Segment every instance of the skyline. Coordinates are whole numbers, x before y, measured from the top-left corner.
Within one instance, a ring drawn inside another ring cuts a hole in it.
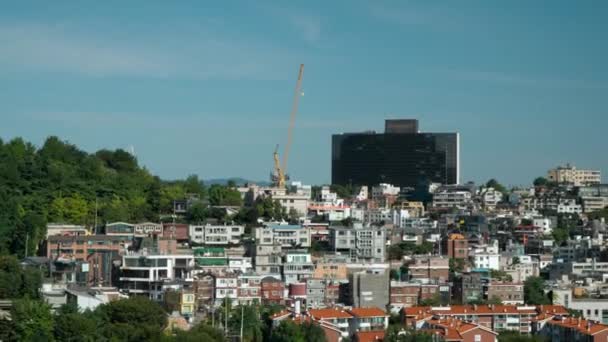
[[[545,176],[548,169],[569,162],[580,168],[608,171],[603,127],[608,127],[605,94],[608,87],[607,47],[602,42],[608,5],[602,2],[572,5],[564,1],[528,3],[520,1],[493,7],[482,1],[467,1],[455,6],[433,6],[423,2],[341,2],[328,5],[315,1],[288,8],[279,3],[242,4],[237,8],[205,7],[196,2],[182,2],[179,7],[156,2],[107,2],[80,7],[74,3],[23,2],[7,5],[0,15],[0,83],[5,85],[0,93],[0,136],[4,141],[19,136],[40,146],[46,137],[54,134],[89,152],[104,148],[134,149],[140,163],[166,180],[197,174],[203,179],[241,177],[257,181],[266,180],[272,168],[272,153],[276,144],[285,145],[292,97],[299,63],[306,64],[303,83],[305,96],[301,98],[288,170],[294,180],[315,184],[330,183],[331,134],[372,130],[382,132],[385,118],[418,118],[421,131],[460,132],[462,181],[484,182],[493,177],[509,185],[530,184],[536,176]]]

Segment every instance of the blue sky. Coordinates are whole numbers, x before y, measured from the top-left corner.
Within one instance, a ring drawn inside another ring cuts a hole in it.
[[[606,42],[608,1],[334,1],[221,2],[149,1],[17,1],[4,5],[0,14],[0,137],[6,140],[19,135],[39,145],[50,135],[57,135],[89,151],[133,146],[140,163],[167,180],[197,173],[203,178],[238,176],[265,181],[272,167],[272,153],[276,144],[284,145],[298,65],[305,62],[303,90],[288,170],[293,178],[309,183],[330,182],[330,134],[348,131],[383,130],[384,118],[418,118],[423,131],[460,131],[462,180],[485,181],[493,176],[506,184],[525,184],[555,165],[570,162],[580,167],[601,169],[608,178],[607,138],[608,122],[608,46]]]

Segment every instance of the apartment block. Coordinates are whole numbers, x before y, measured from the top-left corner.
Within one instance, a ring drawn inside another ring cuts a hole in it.
[[[240,225],[217,225],[208,224],[204,225],[190,225],[189,228],[190,241],[194,243],[206,245],[218,245],[239,244],[241,241],[241,237],[244,232],[244,226]]]
[[[354,227],[335,226],[330,228],[330,238],[333,247],[336,252],[349,257],[352,262],[360,260],[366,260],[374,262],[383,262],[385,258],[386,230],[382,227],[365,227],[359,223],[355,223]]]
[[[598,170],[590,170],[578,169],[574,166],[569,164],[564,165],[566,166],[558,166],[557,168],[549,170],[547,173],[547,179],[552,182],[561,183],[566,183],[571,184],[575,186],[579,186],[595,184],[601,184],[601,172]]]
[[[495,298],[499,299],[504,304],[524,305],[524,288],[523,283],[492,282],[486,285],[486,299],[491,300]]]

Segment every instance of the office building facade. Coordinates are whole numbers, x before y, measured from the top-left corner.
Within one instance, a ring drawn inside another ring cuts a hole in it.
[[[419,133],[417,120],[387,120],[385,133],[366,132],[337,134],[332,136],[332,184],[372,185],[387,183],[402,187],[414,187],[422,182],[436,182],[446,184],[457,184],[459,180],[459,133]]]

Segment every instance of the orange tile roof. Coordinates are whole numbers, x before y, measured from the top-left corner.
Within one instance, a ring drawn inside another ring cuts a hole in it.
[[[448,319],[439,319],[437,320],[433,319],[427,321],[432,328],[431,330],[444,336],[445,341],[460,341],[464,340],[463,334],[464,334],[474,329],[481,329],[492,333],[496,335],[499,334],[478,324],[466,322],[462,321],[458,319],[446,318]],[[443,329],[436,329],[441,328]]]
[[[381,330],[377,330],[379,331],[360,331],[355,334],[356,336],[356,341],[361,342],[370,342],[383,341],[385,336],[385,331]]]
[[[579,318],[566,317],[560,320],[555,318],[547,321],[547,324],[555,325],[563,327],[569,329],[575,330],[581,334],[587,335],[591,336],[604,331],[608,330],[608,325],[597,323],[592,321]]]
[[[429,316],[436,315],[484,315],[513,314],[525,314],[536,315],[540,313],[544,313],[552,315],[568,315],[567,311],[563,306],[559,305],[519,306],[515,305],[451,305],[453,306],[439,307],[422,307],[424,306],[405,308],[404,311],[406,316],[418,319],[422,319]]]
[[[349,313],[356,317],[380,317],[389,316],[387,313],[379,308],[375,307],[369,307],[367,308],[353,308],[349,310],[348,309]]]
[[[307,312],[312,318],[317,319],[322,319],[343,318],[352,318],[353,316],[349,313],[341,309],[335,308],[329,308],[325,309],[311,309]]]

